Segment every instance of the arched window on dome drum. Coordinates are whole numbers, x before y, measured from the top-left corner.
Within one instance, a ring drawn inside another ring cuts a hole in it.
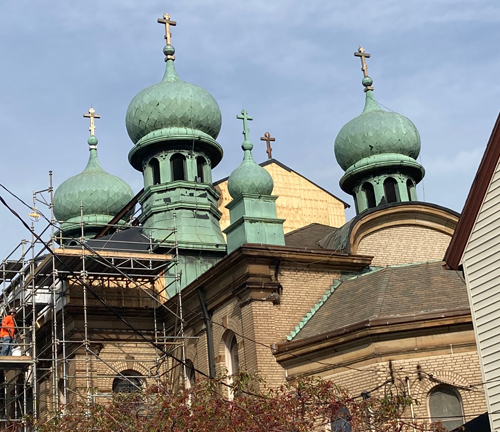
[[[185,162],[186,160],[184,155],[177,153],[171,157],[170,161],[171,163],[172,181],[181,180],[185,180]]]
[[[206,161],[204,157],[198,156],[196,159],[197,169],[197,173],[196,182],[201,183],[202,183],[206,182],[205,175],[205,171]]]
[[[113,380],[112,389],[113,393],[131,393],[139,391],[143,388],[144,379],[141,377],[140,373],[134,370],[125,370],[118,376]]]
[[[160,169],[160,165],[158,159],[154,158],[152,159],[151,159],[149,163],[152,170],[153,185],[156,185],[161,183]]]
[[[384,192],[387,203],[399,202],[398,201],[397,186],[397,183],[395,179],[391,177],[388,177],[384,182],[383,187],[384,185]]]
[[[460,426],[464,423],[463,408],[460,395],[454,387],[444,384],[440,384],[432,389],[429,394],[428,400],[429,412],[431,418],[433,422],[441,421],[445,428],[450,431]]]
[[[374,188],[372,184],[368,182],[367,182],[363,184],[362,189],[366,199],[367,205],[368,208],[372,208],[376,206],[376,202],[375,197]]]
[[[409,201],[413,201],[413,197],[415,186],[415,185],[411,179],[408,179],[406,183],[408,196]]]

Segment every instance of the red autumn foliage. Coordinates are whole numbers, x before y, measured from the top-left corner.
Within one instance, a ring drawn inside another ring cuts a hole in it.
[[[301,432],[317,430],[326,431],[332,422],[338,427],[347,425],[346,431],[366,431],[389,432],[422,430],[438,432],[445,429],[437,426],[431,428],[427,425],[413,425],[404,421],[403,412],[412,400],[406,397],[366,398],[353,398],[331,381],[311,378],[304,378],[287,382],[278,388],[270,389],[256,376],[242,373],[232,379],[231,390],[225,383],[226,379],[202,380],[188,390],[176,392],[167,383],[153,386],[142,392],[115,395],[111,401],[105,403],[91,404],[79,403],[65,408],[64,412],[57,413],[50,418],[32,423],[39,432],[52,432],[56,430],[62,432],[90,431],[113,432],[187,432]]]

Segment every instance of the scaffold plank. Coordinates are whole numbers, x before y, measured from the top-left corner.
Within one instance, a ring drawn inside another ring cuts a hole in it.
[[[29,366],[32,362],[32,358],[29,356],[0,356],[0,370],[6,370],[23,369]]]

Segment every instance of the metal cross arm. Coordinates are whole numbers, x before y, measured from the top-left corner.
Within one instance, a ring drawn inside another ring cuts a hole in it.
[[[90,125],[89,129],[91,137],[92,136],[96,136],[94,135],[95,129],[95,124],[94,119],[99,119],[100,117],[100,115],[95,113],[95,110],[91,107],[88,112],[83,114],[83,117],[91,119],[90,120]]]

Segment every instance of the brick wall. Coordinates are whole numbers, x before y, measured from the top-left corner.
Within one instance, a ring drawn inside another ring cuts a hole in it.
[[[403,360],[392,361],[392,368],[394,379],[394,384],[388,384],[379,389],[372,392],[373,396],[382,397],[391,390],[394,394],[407,392],[407,376],[410,386],[411,396],[418,401],[413,405],[415,416],[419,423],[429,420],[428,401],[428,395],[431,390],[442,382],[454,386],[460,394],[466,422],[486,412],[486,406],[477,352],[452,353],[450,348],[450,354],[433,356]],[[354,396],[375,388],[391,377],[389,362],[383,362],[357,368],[333,374],[324,374],[324,378],[331,379]],[[409,409],[404,415],[411,419],[411,413]]]
[[[421,262],[432,260],[442,260],[451,238],[449,235],[427,228],[419,226],[399,226],[378,230],[362,238],[357,249],[357,254],[370,255],[374,256],[372,263],[373,266],[383,266]]]
[[[226,367],[225,344],[228,332],[233,332],[236,336],[238,343],[239,364],[241,369],[252,372],[259,372],[268,384],[275,385],[282,383],[285,377],[285,371],[276,361],[271,351],[271,345],[276,342],[283,341],[289,333],[310,310],[314,303],[318,301],[339,275],[339,271],[328,271],[310,270],[307,266],[286,264],[280,268],[277,279],[283,287],[279,304],[274,304],[270,301],[253,301],[242,306],[239,299],[233,298],[222,307],[213,312],[212,325],[216,366],[217,373],[223,373]],[[186,334],[190,336],[199,335],[198,339],[189,341],[187,347],[187,358],[193,361],[196,368],[208,373],[208,358],[204,325],[200,324],[200,329],[188,328]]]

